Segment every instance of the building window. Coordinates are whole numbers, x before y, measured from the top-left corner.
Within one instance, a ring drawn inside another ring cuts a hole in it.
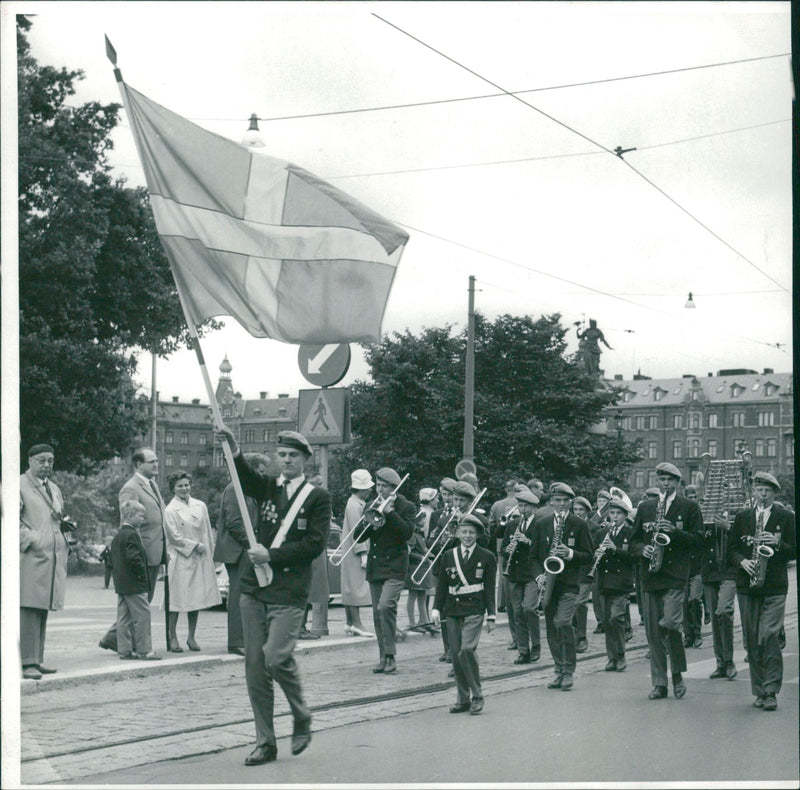
[[[700,438],[692,438],[688,440],[688,458],[698,458],[700,453]]]
[[[763,438],[756,438],[755,441],[755,457],[764,457],[764,448],[765,446]]]
[[[201,433],[199,436],[199,445],[204,446],[206,446],[208,442],[208,438],[207,434]]]
[[[673,451],[672,454],[674,459],[679,459],[683,457],[683,444],[681,440],[674,440],[672,447]]]
[[[742,388],[737,385],[732,385],[731,390],[731,397],[734,398],[738,398],[743,388]]]
[[[245,432],[245,436],[244,441],[247,443],[252,443],[256,441],[256,433],[254,429],[247,429]]]
[[[266,442],[270,442],[272,439],[272,432],[270,428],[265,428],[263,432],[263,441]]]
[[[689,430],[699,430],[701,425],[701,417],[700,413],[694,412],[689,415]]]
[[[633,421],[631,417],[625,417],[623,421],[623,429],[628,431],[632,430],[633,425]]]
[[[173,467],[174,463],[173,457],[171,453],[167,453],[165,459],[165,466],[168,467]]]
[[[180,464],[182,468],[186,468],[188,465],[188,457],[186,453],[181,453],[180,458]]]
[[[654,392],[654,397],[655,401],[660,401],[662,398],[664,393],[663,390],[657,389]]]
[[[220,453],[216,455],[216,465],[219,466],[224,466],[226,462],[225,461],[224,454]]]
[[[655,431],[658,427],[658,416],[653,414],[650,418],[650,429]]]
[[[197,464],[199,468],[205,468],[207,464],[205,456],[201,456],[198,460],[198,464]]]
[[[683,416],[679,414],[675,414],[673,417],[673,429],[683,429]]]
[[[699,398],[699,390],[695,390],[697,389],[691,391],[691,400],[696,402]]]
[[[770,426],[774,426],[775,422],[775,413],[772,411],[762,411],[758,413],[758,425],[761,427]]]
[[[714,428],[718,427],[718,413],[712,413],[708,415],[708,428]]]
[[[786,455],[787,459],[793,459],[795,447],[794,437],[790,436],[786,439],[785,447],[786,445]]]
[[[652,487],[656,485],[657,481],[657,476],[655,470],[649,470],[648,473],[648,484],[647,482],[648,487]]]
[[[169,431],[165,433],[165,443],[168,444],[173,444],[174,440],[173,433]]]
[[[645,430],[645,417],[640,415],[635,417],[636,423],[636,430]]]
[[[718,458],[718,440],[708,440],[708,452],[711,458]]]
[[[691,485],[695,485],[695,486],[699,485],[700,473],[700,469],[691,470],[690,477],[690,481]]]
[[[745,412],[732,412],[732,423],[733,427],[745,427]]]
[[[187,432],[182,432],[180,436],[180,444],[184,445],[188,445],[189,437]]]
[[[767,457],[776,457],[777,453],[777,439],[773,438],[769,438],[767,441]]]
[[[648,441],[648,459],[657,459],[657,441]]]
[[[734,439],[734,451],[736,455],[743,453],[747,448],[747,444],[746,440],[742,438]]]
[[[634,474],[634,487],[640,489],[644,487],[645,475],[644,470],[636,470]]]

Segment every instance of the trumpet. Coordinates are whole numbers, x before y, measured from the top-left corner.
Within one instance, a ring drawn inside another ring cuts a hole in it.
[[[659,531],[657,524],[665,517],[666,505],[666,496],[659,498],[656,515],[656,522],[653,528],[653,533],[650,545],[656,550],[649,560],[648,572],[654,574],[659,572],[663,563],[664,549],[670,544],[671,540],[670,536],[666,533]]]
[[[505,526],[510,519],[514,516],[520,513],[518,505],[515,505],[510,508],[500,517],[499,522],[500,526]]]
[[[411,575],[411,580],[414,585],[420,585],[432,570],[434,566],[446,549],[449,542],[455,533],[455,529],[450,527],[454,521],[457,528],[459,518],[471,514],[488,489],[484,488],[475,498],[465,512],[461,513],[454,508],[451,514],[431,543],[428,549]]]
[[[352,552],[355,546],[363,537],[370,528],[378,529],[384,525],[386,519],[384,511],[390,500],[397,492],[409,476],[407,473],[387,497],[379,496],[365,508],[360,519],[342,538],[338,547],[330,554],[329,561],[335,567],[339,567],[347,556]],[[352,539],[352,543],[342,552],[342,547]],[[360,528],[359,537],[355,537],[356,533]]]
[[[598,552],[594,562],[590,570],[586,576],[595,580],[596,574],[600,563],[607,553],[612,547],[614,545],[609,532],[607,532],[603,538],[598,548]]]

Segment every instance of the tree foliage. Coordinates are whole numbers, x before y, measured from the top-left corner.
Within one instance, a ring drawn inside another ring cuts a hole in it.
[[[586,430],[600,421],[604,410],[617,396],[599,387],[566,354],[565,331],[556,315],[538,317],[502,315],[492,322],[477,314],[475,326],[474,454],[481,486],[489,486],[488,502],[499,496],[509,475],[526,480],[536,476],[546,483],[558,480],[573,483],[583,493],[593,494],[599,487],[618,483],[636,458],[635,447],[612,436],[593,434]],[[354,383],[352,403],[353,446],[340,454],[341,474],[359,465],[373,470],[385,465],[411,474],[405,495],[424,485],[437,485],[442,476],[452,476],[463,447],[466,331],[455,335],[449,327],[424,329],[419,335],[395,333],[377,345],[364,348],[374,381]],[[347,480],[332,481],[332,488],[347,487]]]
[[[136,434],[145,428],[145,415],[133,408],[136,347],[165,355],[185,340],[185,325],[174,284],[160,244],[144,190],[127,188],[122,180],[113,178],[106,156],[113,146],[109,135],[118,122],[120,105],[89,102],[76,107],[68,104],[83,73],[42,65],[33,57],[25,34],[31,23],[25,16],[18,16],[19,192],[20,384],[21,450],[41,440],[55,445],[60,468],[81,472],[126,449]]]

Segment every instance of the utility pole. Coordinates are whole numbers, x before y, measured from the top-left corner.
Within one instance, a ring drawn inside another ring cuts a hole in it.
[[[474,358],[475,324],[474,303],[475,277],[470,274],[469,281],[468,314],[468,328],[465,373],[465,421],[463,445],[463,459],[474,461],[473,423],[474,419]]]
[[[156,362],[157,358],[155,352],[152,353],[151,374],[151,449],[156,453],[157,436],[156,432],[157,428],[157,405]]]

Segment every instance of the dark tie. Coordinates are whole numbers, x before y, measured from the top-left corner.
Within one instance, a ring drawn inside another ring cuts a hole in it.
[[[155,496],[156,500],[160,502],[160,497],[159,492],[155,483],[152,479],[148,480],[152,491],[154,496]]]
[[[46,494],[51,503],[53,502],[52,492],[49,485],[49,481],[45,479],[43,482],[43,487]]]
[[[467,563],[469,556],[469,552],[465,549],[463,550],[462,551],[462,561],[465,565]]]
[[[288,508],[289,497],[288,494],[288,483],[284,480],[282,485],[280,486],[279,495],[278,509],[279,513],[284,514]]]

